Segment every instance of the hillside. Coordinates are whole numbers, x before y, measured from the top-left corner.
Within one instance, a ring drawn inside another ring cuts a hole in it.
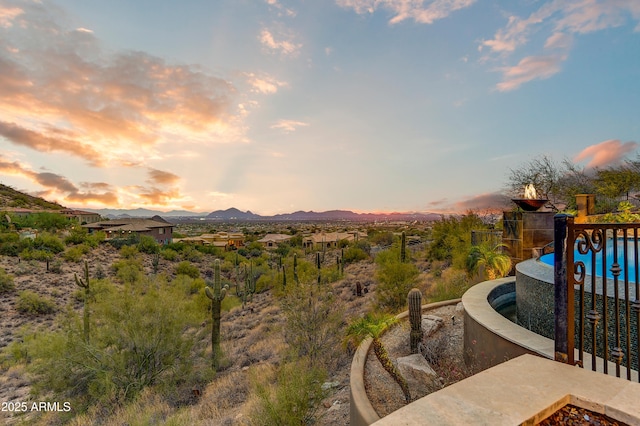
[[[64,207],[56,203],[47,201],[42,198],[32,196],[16,190],[6,185],[0,184],[0,208],[20,208],[40,210],[63,209]]]

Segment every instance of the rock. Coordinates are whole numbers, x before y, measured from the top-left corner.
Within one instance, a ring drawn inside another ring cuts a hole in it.
[[[324,402],[323,405],[325,408],[329,408],[331,407],[331,403],[329,402]]]
[[[340,382],[336,381],[332,382],[327,382],[323,383],[321,387],[324,391],[334,388],[338,387],[340,384]]]
[[[457,314],[458,313],[464,313],[464,307],[462,303],[463,302],[459,302],[456,306],[455,310]]]
[[[422,324],[423,334],[427,337],[431,335],[437,331],[442,326],[444,322],[442,318],[432,315],[422,315]]]
[[[412,394],[413,395],[417,393],[424,394],[426,390],[433,381],[437,379],[438,375],[432,368],[426,360],[421,354],[414,354],[405,357],[397,358],[397,366],[402,375],[406,379]]]

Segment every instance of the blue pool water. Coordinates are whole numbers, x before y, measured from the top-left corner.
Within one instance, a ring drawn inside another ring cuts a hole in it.
[[[587,275],[592,275],[592,261],[595,257],[595,264],[596,276],[603,277],[603,252],[593,254],[590,250],[587,254],[580,254],[576,249],[574,252],[574,262],[582,261],[585,266],[585,271]],[[635,251],[635,243],[632,241],[627,241],[628,269],[629,282],[636,282]],[[611,242],[608,241],[606,253],[606,278],[614,279],[611,271],[611,267],[614,262],[613,247]],[[618,245],[617,262],[622,269],[619,279],[623,281],[625,276],[624,265],[624,242],[619,240]],[[550,253],[540,257],[540,261],[550,266],[554,266],[554,254]]]

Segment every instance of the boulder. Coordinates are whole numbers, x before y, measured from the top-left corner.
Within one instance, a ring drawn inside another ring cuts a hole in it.
[[[428,337],[437,331],[444,323],[443,319],[440,317],[432,315],[422,315],[422,328],[424,336]]]
[[[414,354],[396,359],[398,369],[407,381],[410,390],[413,396],[419,394],[424,395],[427,391],[429,389],[433,387],[433,382],[439,377],[426,360],[421,354]]]

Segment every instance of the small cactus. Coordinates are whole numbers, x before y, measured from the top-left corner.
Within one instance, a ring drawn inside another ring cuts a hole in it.
[[[299,279],[297,271],[297,253],[294,253],[293,258],[293,275],[296,285],[299,285]]]
[[[205,294],[212,302],[212,335],[211,339],[212,343],[212,369],[217,370],[219,366],[220,344],[220,332],[221,304],[226,295],[228,289],[228,285],[222,286],[220,275],[220,262],[217,258],[214,263],[214,283],[209,282],[205,288]],[[211,279],[211,271],[206,272],[207,277]],[[211,286],[208,284],[214,284]]]
[[[356,296],[358,297],[362,297],[363,293],[362,283],[361,285],[360,281],[356,281]]]
[[[319,285],[321,282],[321,263],[320,254],[318,251],[316,254],[316,264],[318,272],[317,279],[317,284]]]
[[[159,253],[155,253],[152,257],[152,262],[153,274],[157,274],[159,269],[160,255]]]
[[[91,295],[90,284],[89,270],[87,261],[84,261],[84,279],[78,277],[77,273],[74,273],[75,282],[79,287],[84,288],[85,295],[84,296],[83,319],[83,334],[85,342],[88,344],[90,336],[90,315],[88,306],[90,295]]]
[[[415,354],[419,352],[419,345],[423,337],[422,324],[422,311],[421,307],[422,295],[420,290],[414,288],[409,291],[407,299],[409,308],[409,318],[411,327],[410,336],[410,345],[411,353]]]

